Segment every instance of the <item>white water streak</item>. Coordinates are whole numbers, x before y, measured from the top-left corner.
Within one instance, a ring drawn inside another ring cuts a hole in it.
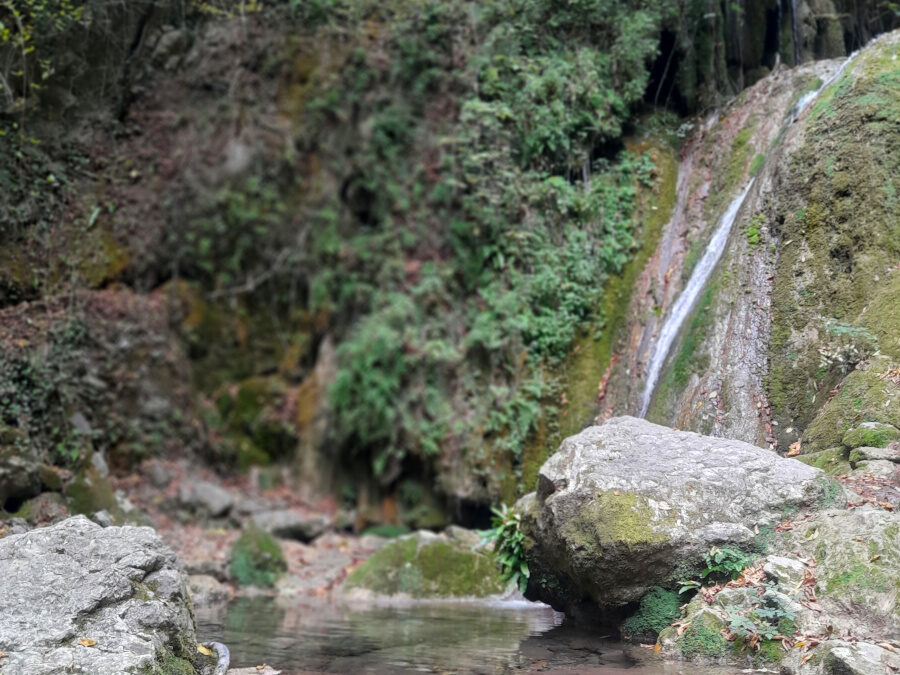
[[[673,305],[671,312],[664,322],[650,360],[640,411],[640,417],[646,416],[657,381],[670,349],[684,322],[689,315],[697,298],[703,289],[723,252],[736,217],[754,181],[751,179],[744,191],[733,200],[721,218],[703,256],[694,269],[687,285]]]

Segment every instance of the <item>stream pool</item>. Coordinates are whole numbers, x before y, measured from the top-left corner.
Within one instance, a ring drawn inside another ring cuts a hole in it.
[[[617,674],[644,675],[724,675],[741,671],[661,662],[651,650],[620,643],[564,622],[562,615],[543,605],[524,603],[345,606],[327,601],[298,600],[289,605],[282,599],[256,597],[235,599],[229,606],[197,609],[199,639],[223,641],[231,650],[233,667],[248,667],[266,663],[282,670],[284,675],[304,673],[459,673],[490,674],[543,672],[585,675]]]

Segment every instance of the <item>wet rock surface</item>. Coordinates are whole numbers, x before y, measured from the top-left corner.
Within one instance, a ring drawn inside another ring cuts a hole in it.
[[[55,525],[0,539],[0,650],[6,654],[0,664],[4,675],[40,675],[44,673],[80,672],[96,675],[119,675],[164,663],[191,667],[186,658],[196,659],[194,624],[186,583],[173,553],[150,528],[124,527],[102,528],[81,515]]]
[[[536,492],[520,500],[526,533],[533,542],[528,553],[532,573],[527,594],[571,613],[616,608],[638,600],[651,586],[672,584],[686,574],[712,546],[730,543],[750,545],[761,526],[778,522],[784,510],[812,504],[822,495],[822,471],[749,444],[677,431],[634,418],[622,417],[588,429],[566,440],[541,469]]]

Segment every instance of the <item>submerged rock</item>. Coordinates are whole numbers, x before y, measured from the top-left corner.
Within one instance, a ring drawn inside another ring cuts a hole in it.
[[[81,515],[55,525],[0,539],[0,650],[6,654],[0,665],[4,675],[34,675],[69,672],[114,675],[131,672],[195,672],[191,661],[197,658],[193,618],[186,583],[174,556],[152,529],[140,527],[101,527]]]
[[[494,556],[491,552],[473,547],[470,542],[459,536],[449,537],[425,531],[421,531],[393,541],[376,552],[350,575],[344,587],[351,598],[375,595],[421,599],[438,598],[482,598],[501,595],[506,588]]]
[[[532,572],[527,594],[571,613],[614,609],[637,601],[653,586],[669,586],[686,576],[712,546],[726,544],[751,545],[758,527],[781,521],[784,510],[814,503],[823,492],[821,471],[746,443],[681,432],[630,417],[620,417],[568,438],[540,470],[537,490],[518,502],[529,543],[528,556]]]

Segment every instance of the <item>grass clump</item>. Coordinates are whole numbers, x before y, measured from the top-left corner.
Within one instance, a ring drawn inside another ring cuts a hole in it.
[[[282,574],[286,571],[287,567],[280,544],[269,534],[255,527],[251,527],[244,531],[232,547],[230,571],[241,586],[254,586],[262,588],[271,588]]]

